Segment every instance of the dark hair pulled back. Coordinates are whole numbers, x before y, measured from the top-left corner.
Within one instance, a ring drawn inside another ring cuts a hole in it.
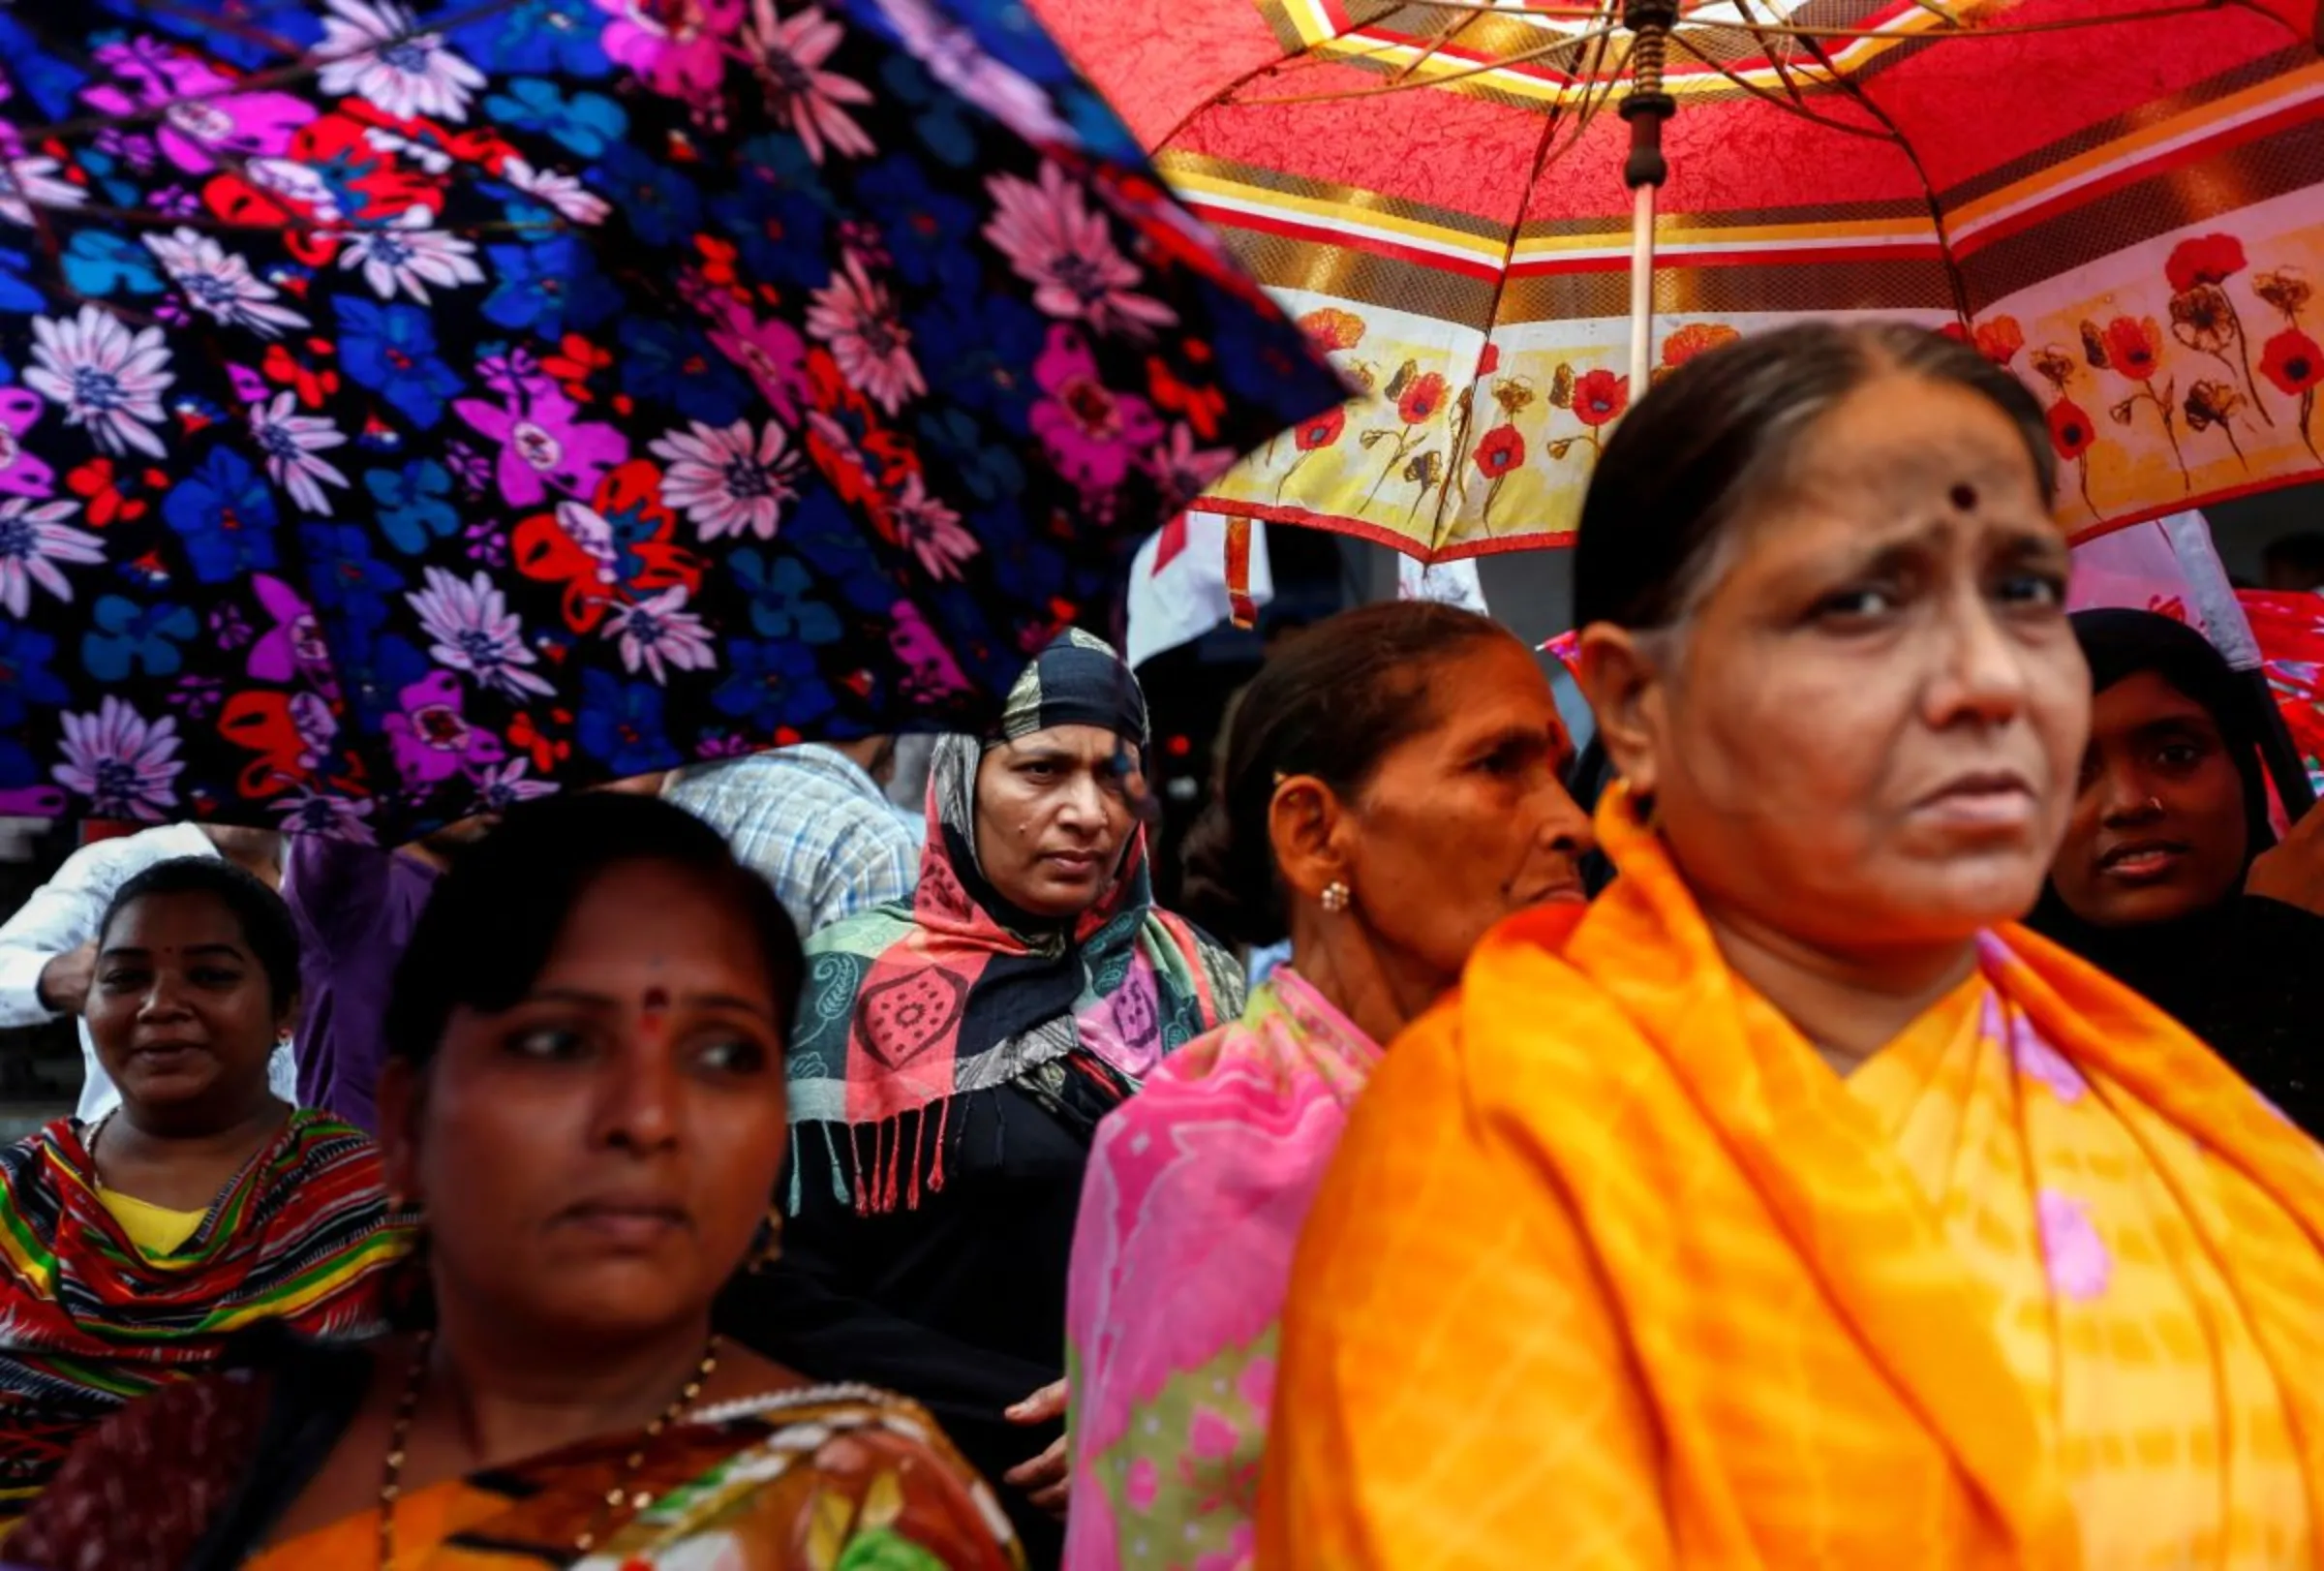
[[[301,948],[295,920],[281,895],[244,868],[219,857],[188,856],[169,859],[145,868],[120,885],[106,908],[97,930],[100,951],[119,916],[138,901],[149,897],[199,894],[217,900],[235,918],[245,943],[267,977],[271,1006],[279,1017],[290,1005],[299,988]]]
[[[456,857],[432,893],[399,964],[383,1024],[389,1052],[420,1067],[431,1062],[453,1011],[463,1006],[490,1014],[513,1006],[533,988],[575,907],[600,876],[619,864],[650,861],[688,872],[742,917],[756,939],[781,1021],[794,1014],[803,984],[804,950],[793,923],[763,878],[739,864],[719,832],[680,808],[655,798],[614,793],[578,793],[523,804]],[[656,913],[639,910],[636,921],[649,926]]]
[[[1679,618],[1723,537],[1749,506],[1782,483],[1786,467],[1814,424],[1851,391],[1885,375],[1908,375],[1965,388],[1986,399],[2016,425],[2047,501],[2056,487],[2057,462],[2040,404],[2020,380],[1966,344],[1911,323],[1896,323],[1837,324],[1813,321],[1731,342],[1685,363],[1639,400],[1605,446],[1584,500],[1574,567],[1576,627],[1603,622],[1633,629],[1664,628]]]
[[[1271,851],[1269,815],[1277,776],[1312,775],[1345,799],[1361,791],[1386,755],[1431,724],[1437,714],[1429,699],[1429,678],[1435,665],[1480,640],[1512,636],[1490,619],[1452,606],[1422,601],[1369,604],[1321,621],[1272,656],[1244,692],[1233,718],[1214,797],[1190,833],[1185,850],[1186,881],[1180,904],[1188,918],[1232,941],[1259,945],[1281,941],[1287,927]]]

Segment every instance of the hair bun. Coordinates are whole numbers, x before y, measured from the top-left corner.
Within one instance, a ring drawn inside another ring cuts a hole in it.
[[[1181,914],[1208,933],[1228,942],[1262,947],[1280,942],[1287,934],[1274,880],[1271,850],[1267,844],[1238,845],[1233,816],[1222,794],[1210,800],[1188,833],[1182,850],[1184,876],[1178,904]]]

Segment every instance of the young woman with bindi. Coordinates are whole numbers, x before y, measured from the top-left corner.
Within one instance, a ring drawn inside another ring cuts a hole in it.
[[[0,1254],[0,1493],[10,1522],[38,1499],[39,1525],[10,1538],[10,1556],[29,1559],[55,1529],[93,1506],[86,1495],[43,1494],[76,1441],[133,1399],[219,1368],[242,1335],[266,1327],[324,1340],[360,1339],[385,1326],[389,1278],[411,1244],[406,1217],[388,1202],[379,1150],[362,1131],[276,1095],[269,1066],[298,1022],[299,939],[283,900],[253,874],[220,857],[196,856],[156,863],[122,885],[99,922],[85,1021],[120,1104],[89,1123],[64,1119],[0,1154],[0,1181],[14,1240]]]
[[[2261,752],[2264,697],[2197,631],[2154,612],[2108,608],[2079,612],[2070,620],[2093,674],[2093,724],[2066,832],[2031,925],[2152,1000],[2207,1042],[2309,1133],[2324,1132],[2324,1066],[2319,1065],[2317,1024],[2324,1019],[2324,816],[2311,812],[2278,845]]]
[[[459,857],[431,897],[398,970],[380,1101],[389,1184],[421,1214],[424,1291],[413,1328],[359,1348],[300,1347],[251,1378],[199,1382],[125,1412],[78,1452],[27,1533],[33,1566],[91,1570],[427,1571],[608,1563],[640,1568],[725,1563],[806,1568],[843,1559],[1004,1570],[1019,1561],[999,1507],[921,1410],[869,1387],[819,1387],[720,1335],[720,1295],[780,1247],[768,1203],[787,1141],[783,1051],[803,974],[796,933],[765,883],[737,865],[718,833],[677,808],[643,797],[592,794],[524,805]],[[140,1487],[164,1504],[123,1511],[117,1502]]]

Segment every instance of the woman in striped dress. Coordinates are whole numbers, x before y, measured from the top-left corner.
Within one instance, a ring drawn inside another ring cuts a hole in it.
[[[63,1119],[0,1153],[0,1531],[13,1526],[83,1432],[136,1396],[214,1368],[234,1334],[269,1320],[317,1339],[359,1337],[381,1329],[389,1268],[409,1250],[409,1232],[389,1210],[374,1142],[352,1126],[279,1100],[269,1089],[268,1060],[297,1017],[298,943],[282,899],[240,868],[211,857],[160,862],[122,886],[104,918],[86,1015],[101,1062],[123,1094],[120,1108],[90,1124]]]

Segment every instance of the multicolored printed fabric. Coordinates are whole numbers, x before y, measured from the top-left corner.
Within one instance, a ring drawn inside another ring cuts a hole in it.
[[[792,1122],[828,1141],[837,1193],[865,1214],[917,1208],[923,1181],[940,1188],[945,1165],[947,1106],[960,1094],[1017,1083],[1083,1130],[1134,1091],[1164,1056],[1232,1016],[1244,999],[1235,960],[1180,918],[1153,907],[1144,826],[1135,827],[1116,880],[1068,930],[1043,929],[1009,908],[984,878],[975,851],[975,781],[985,745],[957,734],[938,741],[930,783],[928,840],[914,900],[862,914],[816,935],[809,943],[810,980],[788,1056]],[[1057,676],[1054,724],[1126,724],[1119,684],[1137,693],[1135,680],[1103,643],[1086,636],[1061,640],[1025,673],[1008,707],[1027,726],[1045,713],[1038,694],[1044,663]],[[1096,649],[1119,677],[1099,683],[1085,657]]]
[[[2303,592],[2275,593],[2248,591],[2237,595],[2262,657],[2265,680],[2284,719],[2286,729],[2313,786],[2324,795],[2324,595]]]
[[[1598,835],[1622,875],[1589,909],[1521,915],[1486,937],[1454,997],[1396,1041],[1358,1106],[1312,1211],[1293,1278],[1261,1501],[1260,1561],[1287,1566],[1934,1566],[2045,1571],[2133,1565],[2314,1566],[2324,1526],[2324,1154],[2156,1008],[2034,935],[2009,927],[1982,941],[1978,971],[1848,1082],[1728,966],[1678,873],[1618,785],[1600,807]]]
[[[1344,395],[1300,336],[1159,186],[1125,135],[1015,0],[36,0],[0,15],[0,812],[228,817],[380,842],[552,789],[905,720],[980,727],[1028,654],[1077,615],[1103,621],[1135,541],[1270,433]]]
[[[1241,1571],[1251,1565],[1260,1471],[1279,1341],[1279,1316],[1302,1222],[1354,1103],[1382,1049],[1287,966],[1254,993],[1240,1020],[1175,1053],[1134,1097],[1101,1123],[1085,1181],[1067,1306],[1072,1461],[1066,1560],[1078,1571]]]
[[[1006,1571],[1024,1565],[997,1501],[919,1409],[872,1392],[824,1390],[753,1400],[666,1432],[628,1486],[653,1499],[587,1556],[570,1547],[601,1511],[605,1490],[630,1454],[631,1440],[601,1442],[418,1492],[399,1506],[398,1563],[428,1571],[596,1564],[636,1571],[732,1565],[786,1571]],[[372,1571],[378,1560],[378,1513],[368,1510],[258,1556],[249,1571]]]
[[[698,1571],[712,1567],[773,1571],[1022,1571],[1023,1559],[998,1502],[922,1410],[890,1395],[859,1387],[822,1387],[776,1393],[703,1409],[652,1441],[631,1468],[635,1436],[603,1439],[406,1494],[395,1507],[398,1571],[512,1571],[513,1567],[585,1567],[599,1571]],[[277,1395],[268,1380],[217,1380],[182,1387],[127,1412],[96,1432],[6,1552],[41,1571],[181,1571],[260,1460]],[[211,1561],[264,1571],[371,1571],[380,1564],[379,1514],[371,1508],[266,1550],[258,1544],[211,1545]],[[617,1480],[642,1504],[605,1513],[605,1491]],[[571,1547],[595,1524],[600,1541],[587,1554]]]
[[[1655,323],[1646,370],[1654,378],[1723,340],[1801,319],[1865,313],[1906,317],[1969,338],[2041,397],[2063,472],[2061,519],[2078,536],[2262,487],[2324,476],[2324,75],[2312,0],[2138,5],[2120,0],[1758,0],[1686,5],[1670,35],[1662,83],[1677,107],[1662,137],[1670,175],[1657,193]],[[1032,0],[1046,23],[1116,106],[1170,182],[1361,387],[1363,395],[1273,440],[1205,494],[1205,510],[1337,529],[1433,561],[1570,541],[1603,441],[1646,388],[1632,385],[1628,292],[1634,203],[1622,178],[1631,129],[1615,108],[1640,73],[1621,0],[1364,5],[1349,0]]]
[[[383,1327],[387,1272],[410,1250],[411,1229],[388,1210],[377,1150],[367,1135],[320,1112],[300,1110],[216,1200],[195,1235],[164,1259],[148,1259],[107,1207],[77,1125],[63,1120],[0,1153],[0,1518],[12,1521],[42,1489],[79,1436],[132,1398],[209,1369],[233,1335],[267,1320],[321,1338],[358,1338]]]

